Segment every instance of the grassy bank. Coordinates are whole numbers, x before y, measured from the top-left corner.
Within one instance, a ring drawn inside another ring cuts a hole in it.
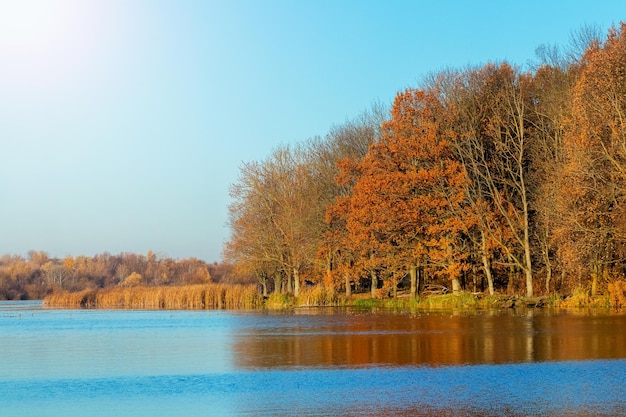
[[[45,297],[44,304],[51,307],[78,308],[129,309],[188,309],[192,310],[213,309],[253,309],[261,306],[262,300],[254,285],[241,285],[207,284],[205,285],[173,286],[165,286],[149,287],[145,286],[129,287],[116,287],[108,289],[86,290],[79,292],[57,292]]]
[[[430,295],[410,299],[406,293],[397,298],[372,299],[368,294],[356,294],[348,299],[342,294],[325,291],[321,286],[303,290],[297,298],[286,294],[271,294],[265,302],[265,307],[269,309],[286,309],[313,306],[342,306],[364,308],[374,308],[422,310],[470,310],[517,307],[539,307],[554,303],[544,298],[525,299],[513,296],[491,296],[477,295],[466,292],[462,292],[458,294]]]
[[[303,290],[298,297],[287,294],[273,294],[265,299],[258,293],[255,285],[207,284],[203,285],[146,287],[148,286],[123,287],[75,292],[56,292],[44,298],[45,305],[52,307],[75,308],[132,309],[249,309],[264,308],[276,310],[304,307],[336,306],[343,307],[376,308],[422,310],[476,310],[506,308],[547,307],[563,309],[590,308],[609,308],[618,309],[626,307],[626,283],[621,282],[609,287],[609,294],[591,297],[588,290],[580,288],[567,297],[555,295],[531,298],[503,295],[490,295],[465,293],[422,296],[411,300],[406,293],[397,298],[383,299],[371,299],[368,294],[356,294],[348,299],[343,294],[330,291],[321,286],[314,286]]]
[[[404,294],[397,298],[376,299],[370,298],[368,294],[355,294],[349,300],[342,294],[338,294],[326,291],[320,287],[314,287],[303,290],[299,297],[295,297],[285,294],[274,294],[269,296],[265,303],[265,307],[269,309],[286,309],[310,306],[346,306],[350,307],[419,310],[479,310],[513,308],[541,308],[545,307],[559,309],[596,308],[617,309],[626,308],[626,283],[618,289],[611,288],[611,292],[607,295],[589,296],[589,290],[581,289],[576,289],[573,294],[566,296],[555,294],[529,298],[522,296],[498,294],[493,296],[482,294],[474,294],[467,292],[422,296],[413,299]]]

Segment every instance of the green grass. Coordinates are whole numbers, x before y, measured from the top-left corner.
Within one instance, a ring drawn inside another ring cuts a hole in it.
[[[469,293],[463,292],[457,294],[448,294],[425,297],[419,304],[420,307],[426,309],[476,309],[480,308],[477,297]]]
[[[273,293],[266,299],[264,304],[265,308],[275,310],[279,310],[292,308],[295,304],[295,300],[293,296],[286,294],[279,294]]]
[[[368,298],[367,299],[359,298],[360,299],[356,299],[351,303],[348,304],[355,307],[364,308],[370,308],[381,307],[382,302],[381,300]]]
[[[344,300],[343,306],[349,306],[358,308],[373,309],[377,308],[394,309],[404,309],[411,310],[422,309],[427,310],[431,309],[435,310],[458,309],[466,309],[493,308],[492,304],[495,303],[495,298],[490,298],[486,297],[482,300],[468,293],[436,295],[425,297],[419,297],[414,299],[408,298],[372,299],[374,298],[354,298],[351,300]]]

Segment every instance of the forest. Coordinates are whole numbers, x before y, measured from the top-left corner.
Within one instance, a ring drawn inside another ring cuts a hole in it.
[[[91,256],[68,256],[62,259],[52,258],[44,251],[29,251],[26,258],[19,255],[5,255],[0,258],[0,300],[41,299],[49,293],[62,291],[77,292],[90,289],[118,287],[129,288],[143,286],[180,286],[213,283],[221,283],[238,284],[227,265],[214,263],[210,264],[198,259],[190,258],[180,260],[157,256],[154,252],[150,251],[146,254],[122,253],[115,255],[104,253]]]
[[[451,292],[467,291],[488,294],[520,294],[531,297],[541,294],[570,294],[579,288],[592,296],[606,292],[609,286],[624,279],[626,260],[626,25],[621,23],[603,34],[589,26],[573,33],[567,47],[544,45],[537,48],[537,61],[523,70],[506,62],[437,71],[424,77],[417,87],[398,92],[390,109],[378,103],[357,117],[332,128],[325,136],[279,147],[265,159],[242,164],[237,182],[231,186],[230,224],[232,233],[223,255],[237,276],[255,277],[264,295],[274,293],[300,294],[305,287],[320,286],[349,297],[357,291],[377,298],[396,297],[399,290],[415,297],[434,284]]]

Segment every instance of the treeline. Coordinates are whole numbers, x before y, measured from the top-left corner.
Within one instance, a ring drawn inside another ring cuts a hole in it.
[[[625,275],[626,255],[626,26],[621,24],[604,35],[587,26],[573,35],[570,47],[543,46],[538,49],[538,63],[526,71],[503,62],[461,69],[450,69],[426,76],[419,87],[399,92],[389,112],[378,104],[356,119],[335,127],[326,136],[279,148],[263,161],[243,164],[238,181],[231,189],[230,223],[232,235],[223,252],[238,274],[256,277],[266,293],[272,291],[299,294],[303,285],[318,283],[336,292],[370,291],[374,297],[394,295],[401,285],[414,297],[427,284],[441,284],[452,290],[537,294],[587,289],[592,296]]]
[[[214,283],[244,283],[241,279],[237,279],[230,272],[231,268],[227,265],[215,263],[210,264],[196,258],[178,259],[158,256],[150,250],[147,254],[123,253],[115,255],[104,253],[93,256],[69,256],[61,259],[49,257],[45,251],[30,251],[26,258],[19,255],[5,255],[0,258],[0,300],[39,299],[52,292],[67,291],[75,292],[102,288],[148,286],[175,286]]]

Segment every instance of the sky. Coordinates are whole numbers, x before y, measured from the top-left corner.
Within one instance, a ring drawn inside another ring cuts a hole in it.
[[[152,251],[163,257],[182,258],[195,257],[209,262],[220,261],[224,242],[228,240],[229,187],[236,182],[242,162],[263,161],[276,147],[325,135],[331,128],[359,115],[375,102],[390,104],[398,91],[417,86],[422,77],[439,70],[506,60],[515,65],[527,65],[539,44],[567,45],[571,33],[585,25],[596,25],[604,30],[626,18],[625,1],[451,1],[288,0],[0,0],[0,254],[26,255],[29,250],[42,250],[54,257]]]

